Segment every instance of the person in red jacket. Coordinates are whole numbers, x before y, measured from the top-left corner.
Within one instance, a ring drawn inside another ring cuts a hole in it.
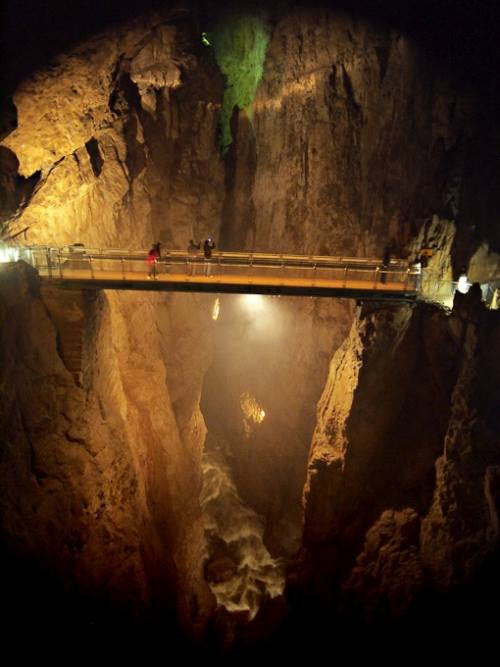
[[[149,267],[148,279],[156,279],[157,272],[156,265],[161,258],[160,251],[160,243],[155,243],[157,244],[153,244],[147,255],[146,261]]]

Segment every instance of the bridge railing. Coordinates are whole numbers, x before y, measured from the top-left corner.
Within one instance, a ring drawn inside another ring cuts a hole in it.
[[[258,276],[268,276],[306,279],[319,284],[322,280],[339,282],[341,287],[353,281],[363,282],[371,289],[388,289],[391,284],[395,289],[419,292],[421,275],[404,260],[391,260],[389,266],[384,267],[380,258],[333,257],[306,255],[221,252],[213,252],[211,259],[206,259],[202,253],[188,253],[174,250],[164,252],[156,267],[158,275],[182,275],[188,281],[201,276],[222,279],[231,276],[247,276],[249,283]],[[86,280],[102,279],[113,274],[114,279],[130,280],[132,275],[144,280],[150,268],[146,264],[146,254],[145,250],[127,251],[120,249],[78,248],[59,248],[44,246],[19,247],[20,258],[30,263],[44,276],[54,280],[77,277]]]

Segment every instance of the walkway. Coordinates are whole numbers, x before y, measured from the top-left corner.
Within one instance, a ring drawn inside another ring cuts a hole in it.
[[[156,278],[148,280],[146,251],[109,250],[73,247],[63,249],[41,246],[19,247],[19,257],[35,267],[44,281],[75,289],[115,289],[276,294],[306,296],[333,296],[363,299],[415,300],[419,292],[418,287],[419,275],[403,260],[392,260],[389,267],[383,268],[381,260],[374,258],[365,259],[341,257],[214,252],[210,260],[206,260],[202,253],[190,254],[179,251],[164,252],[158,265]]]

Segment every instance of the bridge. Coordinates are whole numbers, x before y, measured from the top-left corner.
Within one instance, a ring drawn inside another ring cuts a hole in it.
[[[17,258],[29,263],[37,270],[43,281],[73,289],[102,289],[265,294],[307,296],[333,296],[359,299],[413,301],[419,296],[421,274],[404,260],[392,258],[388,266],[383,266],[382,260],[375,258],[363,258],[228,252],[213,252],[210,260],[204,257],[203,252],[189,253],[175,250],[162,252],[161,260],[155,264],[155,275],[148,277],[149,267],[146,263],[147,252],[143,250],[131,251],[116,249],[96,249],[75,245],[62,248],[43,246],[17,246]]]

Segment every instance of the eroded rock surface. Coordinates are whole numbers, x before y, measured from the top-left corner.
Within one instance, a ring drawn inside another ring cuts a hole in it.
[[[157,320],[156,314],[166,297],[124,298],[119,293],[88,297],[84,312],[79,299],[65,314],[57,311],[56,294],[40,294],[39,283],[32,270],[19,265],[2,273],[2,376],[3,396],[2,425],[2,535],[7,552],[37,567],[81,593],[83,599],[99,599],[136,618],[151,606],[177,613],[187,633],[202,629],[213,602],[202,573],[203,523],[197,498],[201,489],[200,466],[205,427],[198,409],[200,378],[208,349],[201,343],[189,352],[191,364],[185,363],[186,376],[171,376],[161,354],[161,347],[178,335],[166,312]],[[78,383],[68,368],[58,342],[75,313],[86,321],[91,342],[81,350],[83,373]],[[183,345],[209,315],[200,302],[198,322],[185,321],[185,340],[176,347],[181,356]],[[183,304],[178,305],[177,316],[182,317]]]
[[[498,420],[491,409],[499,391],[490,378],[496,366],[494,337],[499,325],[498,314],[481,308],[478,289],[466,297],[457,294],[453,315],[449,316],[430,307],[360,314],[349,337],[333,358],[329,376],[318,410],[318,425],[313,439],[305,497],[306,511],[304,543],[316,567],[313,577],[319,592],[322,577],[334,578],[344,595],[355,596],[366,614],[398,615],[408,610],[422,590],[445,590],[470,583],[490,556],[497,554],[498,530]],[[330,550],[330,559],[324,560],[325,549]]]

